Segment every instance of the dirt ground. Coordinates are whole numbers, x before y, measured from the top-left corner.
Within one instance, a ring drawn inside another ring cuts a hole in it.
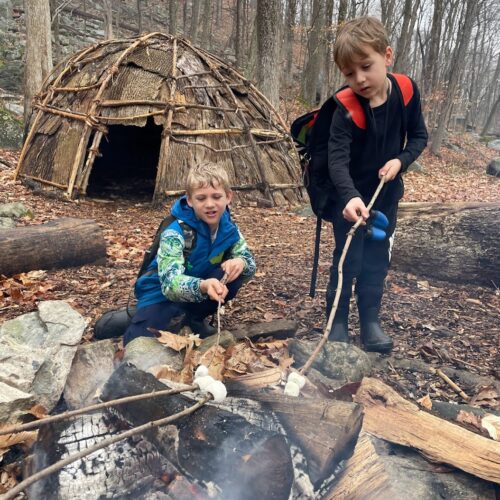
[[[54,199],[34,193],[12,178],[17,154],[4,151],[0,153],[0,203],[22,202],[32,210],[35,217],[22,219],[21,224],[39,224],[62,216],[94,219],[102,228],[107,244],[107,264],[46,272],[34,272],[7,278],[0,276],[0,322],[36,309],[38,300],[66,300],[85,317],[89,325],[84,342],[92,341],[94,323],[104,311],[125,306],[145,249],[167,209],[152,209],[147,201],[82,199],[72,202]],[[451,366],[498,381],[498,358],[500,297],[497,283],[488,288],[440,282],[410,274],[390,271],[381,315],[386,332],[395,339],[393,359],[411,359],[425,361],[436,367]],[[300,323],[299,335],[318,336],[324,327],[324,296],[333,245],[331,227],[324,228],[316,296],[313,300],[308,295],[314,236],[314,219],[290,210],[247,208],[235,206],[232,213],[256,256],[258,271],[253,281],[243,288],[234,303],[227,307],[223,322],[225,328],[230,329],[240,324],[283,318],[295,319]],[[461,136],[450,141],[456,148],[444,148],[442,158],[435,158],[426,151],[419,162],[424,166],[424,173],[408,173],[405,178],[406,194],[404,201],[499,201],[500,181],[485,174],[485,166],[496,153],[469,137]],[[433,398],[460,402],[461,398],[438,377],[395,368],[378,374],[406,397],[417,399],[427,395]],[[490,391],[482,406],[498,407],[498,395]],[[355,306],[351,313],[351,332],[356,343],[358,327]],[[478,393],[485,388],[475,387]]]

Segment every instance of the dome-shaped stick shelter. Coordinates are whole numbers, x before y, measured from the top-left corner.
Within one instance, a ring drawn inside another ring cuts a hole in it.
[[[130,183],[138,189],[148,185],[154,201],[159,202],[183,192],[185,179],[191,166],[202,161],[218,162],[226,168],[238,198],[242,203],[265,199],[270,206],[291,205],[302,202],[304,194],[298,158],[285,124],[264,96],[247,80],[218,58],[180,38],[160,33],[152,33],[135,38],[104,41],[81,51],[59,65],[47,79],[40,94],[35,98],[30,130],[22,150],[16,173],[29,185],[52,191],[63,190],[68,197],[93,193],[96,187],[112,181],[120,188]]]

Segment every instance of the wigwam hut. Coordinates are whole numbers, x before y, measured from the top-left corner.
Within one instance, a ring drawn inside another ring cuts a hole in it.
[[[16,172],[27,184],[46,190],[63,190],[68,197],[101,194],[110,186],[122,192],[135,192],[145,188],[156,203],[181,194],[189,167],[201,161],[213,161],[225,165],[240,202],[260,201],[276,206],[296,204],[304,200],[299,163],[285,124],[264,96],[246,79],[218,58],[180,38],[160,33],[152,33],[135,38],[104,41],[81,51],[56,67],[35,99],[29,132],[24,145]]]

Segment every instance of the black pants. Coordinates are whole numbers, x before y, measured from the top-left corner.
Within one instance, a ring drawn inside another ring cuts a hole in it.
[[[207,299],[203,301],[195,303],[177,303],[168,301],[150,305],[138,309],[132,319],[130,324],[125,332],[123,341],[125,346],[132,340],[138,337],[155,337],[155,334],[148,329],[159,330],[166,330],[172,319],[184,313],[189,317],[201,320],[216,312],[218,304],[215,300]],[[225,299],[225,303],[234,298],[244,282],[241,276],[227,285],[229,292]],[[212,278],[221,279],[225,272],[219,267],[205,279]]]
[[[366,238],[366,228],[361,226],[357,229],[353,237],[343,265],[343,284],[339,304],[339,309],[348,309],[353,280],[356,279],[355,290],[359,309],[376,308],[380,307],[384,286],[384,282],[389,269],[392,240],[396,224],[398,203],[379,208],[386,215],[389,221],[389,225],[386,231],[387,237],[382,241],[376,241]],[[343,207],[339,207],[335,211],[333,223],[333,229],[335,240],[335,247],[333,253],[333,261],[330,270],[330,278],[327,290],[327,316],[331,310],[338,283],[338,264],[347,238],[347,234],[353,224],[345,220],[342,214]]]

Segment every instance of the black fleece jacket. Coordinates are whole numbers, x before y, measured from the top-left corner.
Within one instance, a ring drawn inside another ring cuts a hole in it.
[[[395,204],[403,195],[404,190],[401,175],[421,153],[426,146],[428,136],[421,110],[420,94],[416,85],[413,81],[413,97],[404,109],[401,93],[393,77],[389,74],[392,84],[392,90],[385,104],[370,109],[369,101],[361,96],[357,96],[365,113],[366,119],[366,129],[361,129],[355,125],[340,103],[333,115],[328,146],[328,166],[331,179],[343,206],[353,197],[361,197],[367,204],[379,183],[378,171],[387,161],[397,158],[401,160],[402,166],[400,173],[384,187],[377,206]],[[405,145],[404,123],[405,119],[407,123]]]

